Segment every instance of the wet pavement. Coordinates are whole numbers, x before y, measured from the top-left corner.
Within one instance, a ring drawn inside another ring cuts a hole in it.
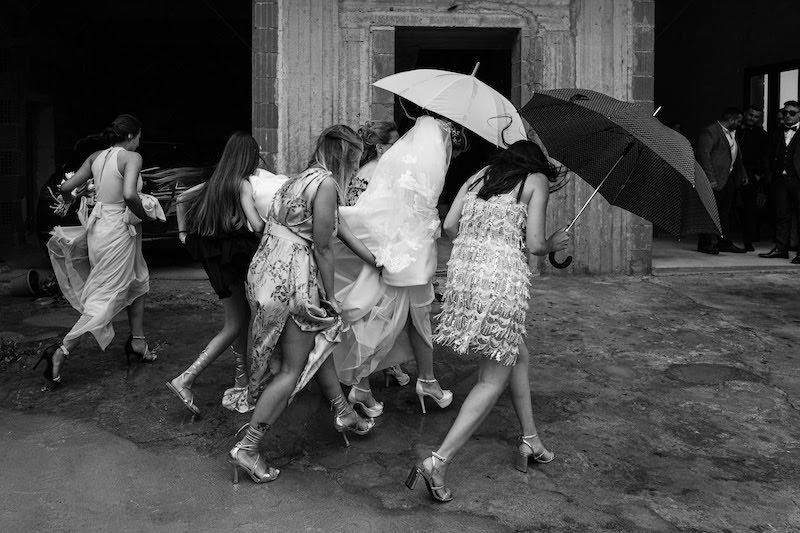
[[[232,384],[233,360],[227,352],[200,377],[194,390],[205,417],[192,420],[163,384],[186,366],[221,322],[221,311],[206,281],[163,279],[154,284],[146,322],[151,345],[161,344],[157,363],[126,368],[123,346],[128,331],[124,319],[116,323],[118,336],[104,354],[87,338],[64,368],[64,388],[42,394],[40,373],[32,373],[33,350],[64,333],[77,316],[68,306],[0,296],[0,337],[14,338],[23,357],[0,368],[0,472],[0,531],[121,531],[467,531],[786,532],[800,530],[800,305],[800,274],[741,272],[636,278],[538,277],[534,281],[528,327],[535,416],[543,439],[557,459],[521,474],[510,466],[518,429],[510,399],[506,394],[452,465],[448,482],[456,497],[451,504],[435,505],[421,486],[411,493],[402,484],[410,466],[441,440],[474,381],[475,365],[439,348],[434,355],[437,377],[456,394],[452,407],[421,414],[412,386],[386,386],[377,375],[372,388],[387,410],[369,436],[352,438],[348,449],[332,426],[332,417],[314,385],[299,396],[269,433],[264,454],[283,470],[279,481],[258,487],[246,479],[234,487],[224,455],[247,416],[228,412],[219,403],[223,390]]]

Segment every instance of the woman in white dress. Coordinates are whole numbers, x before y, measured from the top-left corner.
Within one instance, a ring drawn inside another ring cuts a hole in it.
[[[337,291],[337,297],[342,303],[343,317],[352,327],[333,355],[340,381],[354,386],[349,396],[350,403],[359,404],[367,416],[377,416],[383,412],[383,405],[374,399],[369,388],[368,376],[372,372],[403,361],[394,360],[392,349],[401,333],[406,332],[419,370],[415,390],[424,413],[426,396],[443,409],[452,402],[452,392],[442,389],[434,375],[430,317],[431,304],[434,297],[432,282],[437,262],[436,240],[440,234],[439,214],[436,208],[452,153],[465,147],[463,133],[447,121],[425,116],[419,118],[413,128],[384,153],[377,163],[369,185],[353,206],[340,208],[340,213],[355,235],[373,251],[379,264],[383,265],[382,277],[374,268],[362,263],[354,281]],[[340,259],[337,248],[337,266],[353,264]]]
[[[61,185],[61,196],[66,203],[72,201],[71,192],[93,178],[96,198],[95,204],[86,221],[85,239],[88,256],[88,272],[75,271],[74,266],[78,261],[65,252],[63,236],[56,227],[48,244],[52,262],[62,291],[68,300],[82,315],[59,345],[52,345],[44,351],[39,361],[47,363],[43,376],[54,386],[61,384],[61,369],[65,359],[78,344],[82,335],[88,332],[92,333],[103,351],[115,336],[112,320],[121,310],[127,310],[131,334],[125,345],[126,354],[136,356],[143,361],[152,361],[157,358],[148,348],[145,338],[143,325],[145,297],[149,290],[149,272],[141,251],[142,238],[135,222],[152,218],[146,211],[140,198],[142,158],[137,152],[141,136],[141,123],[132,115],[119,115],[103,133],[110,147],[90,155],[72,177]]]

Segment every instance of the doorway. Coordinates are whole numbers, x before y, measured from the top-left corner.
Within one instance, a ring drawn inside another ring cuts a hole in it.
[[[400,72],[420,68],[439,69],[468,74],[472,72],[477,62],[481,64],[475,76],[511,100],[512,82],[512,62],[513,52],[520,30],[511,28],[471,28],[455,27],[441,28],[395,27],[395,71]],[[450,204],[461,186],[471,175],[484,166],[487,161],[498,149],[493,145],[467,130],[469,149],[451,162],[439,204]],[[405,114],[398,101],[400,97],[395,97],[395,120],[402,135],[414,124]],[[405,107],[412,116],[423,114],[421,109],[404,101]]]

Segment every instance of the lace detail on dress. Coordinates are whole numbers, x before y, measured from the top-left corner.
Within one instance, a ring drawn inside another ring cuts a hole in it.
[[[516,202],[514,192],[494,197],[487,201],[479,199],[473,191],[467,194],[462,211],[458,236],[454,241],[449,266],[443,305],[434,341],[451,347],[458,353],[464,355],[471,351],[506,365],[515,365],[520,344],[525,334],[525,318],[528,307],[530,277],[524,245],[527,210],[526,205]]]

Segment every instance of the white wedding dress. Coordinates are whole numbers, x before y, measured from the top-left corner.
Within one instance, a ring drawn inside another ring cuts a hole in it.
[[[336,245],[336,297],[342,304],[344,319],[351,327],[333,353],[337,373],[341,382],[351,386],[375,371],[411,359],[411,350],[394,346],[409,317],[422,338],[431,346],[430,306],[434,296],[432,282],[437,262],[436,240],[440,234],[440,220],[436,206],[442,190],[451,154],[451,137],[448,123],[424,115],[416,121],[416,125],[379,158],[367,187],[353,206],[340,207],[339,214],[354,234],[374,253],[379,264],[383,266],[382,273],[362,261],[341,243]]]

